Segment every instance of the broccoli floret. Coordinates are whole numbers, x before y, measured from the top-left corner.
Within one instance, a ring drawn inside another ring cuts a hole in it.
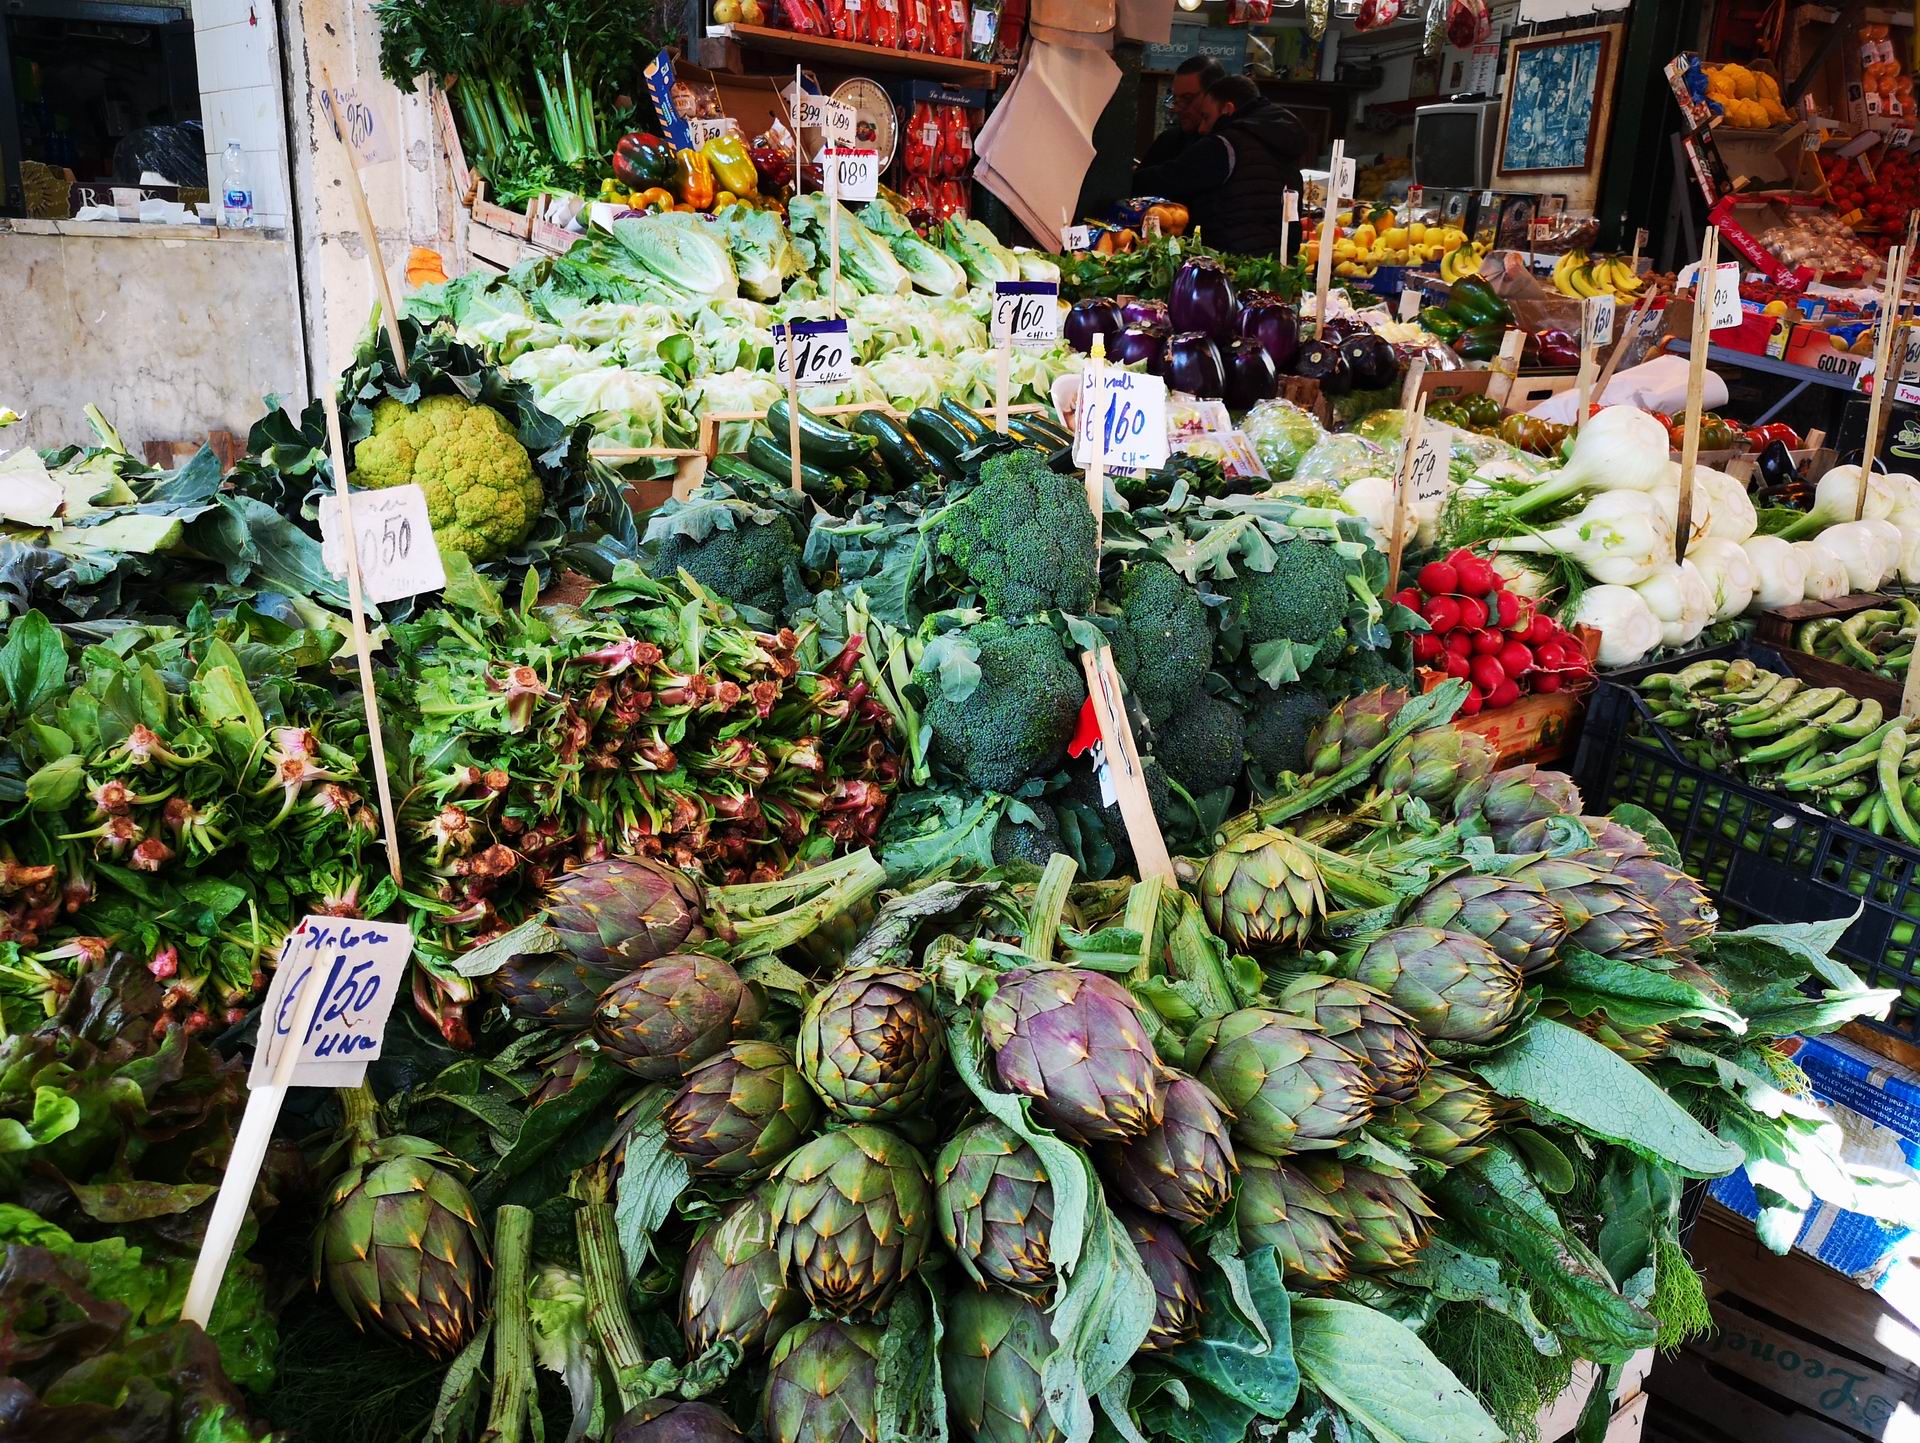
[[[950,565],[956,590],[977,593],[988,616],[1018,618],[1053,609],[1082,615],[1090,609],[1097,590],[1095,525],[1080,476],[1055,474],[1040,451],[1024,447],[990,457],[981,467],[979,483],[946,510],[936,524],[935,553]]]
[[[498,559],[527,537],[545,504],[544,491],[529,454],[506,418],[493,408],[453,393],[425,397],[410,406],[388,396],[373,406],[371,433],[354,448],[352,482],[363,489],[385,489],[417,482],[423,489],[436,543],[444,551],[460,551],[475,563]]]
[[[1279,543],[1271,572],[1243,571],[1241,575],[1219,583],[1219,591],[1228,596],[1251,644],[1286,641],[1305,646],[1325,642],[1342,628],[1350,599],[1346,561],[1328,544],[1299,537]]]
[[[931,730],[933,757],[967,784],[981,790],[1012,794],[1029,778],[1050,773],[1061,765],[1086,695],[1084,679],[1049,626],[989,620],[970,628],[965,637],[978,649],[979,682],[962,700],[945,695],[932,656],[925,658],[913,676],[926,700],[924,715]]]
[[[1239,709],[1224,698],[1201,692],[1189,698],[1155,734],[1153,752],[1165,767],[1168,774],[1194,797],[1238,785],[1244,765],[1245,721]]]
[[[733,603],[777,615],[786,608],[790,579],[798,583],[801,553],[786,495],[751,495],[722,483],[707,483],[686,502],[668,501],[653,514],[645,534],[647,574],[670,581],[682,568],[701,585]]]
[[[992,841],[992,855],[997,866],[1013,861],[1025,861],[1044,868],[1053,854],[1067,851],[1054,808],[1044,801],[1026,802],[1038,819],[1037,823],[1017,821],[1009,814],[1003,813],[998,822]]]
[[[1343,658],[1334,680],[1336,701],[1382,687],[1410,690],[1412,686],[1412,668],[1398,661],[1391,652],[1360,647]]]
[[[1329,699],[1309,687],[1291,687],[1277,692],[1264,690],[1256,701],[1246,727],[1245,746],[1247,764],[1271,778],[1282,772],[1300,772],[1306,769],[1309,734],[1330,711]]]
[[[1211,664],[1214,638],[1200,594],[1164,562],[1149,560],[1127,567],[1120,584],[1120,626],[1113,637],[1112,648],[1116,667],[1150,723],[1160,725],[1200,687]]]

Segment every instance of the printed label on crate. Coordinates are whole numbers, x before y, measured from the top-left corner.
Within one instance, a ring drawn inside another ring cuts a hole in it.
[[[375,606],[445,587],[446,577],[429,518],[424,492],[418,483],[379,490],[350,492],[363,598]],[[334,576],[344,577],[348,570],[337,495],[326,493],[320,497],[318,517],[323,539],[323,561]]]
[[[1062,247],[1067,251],[1080,252],[1092,250],[1096,241],[1095,227],[1084,225],[1070,225],[1062,228]]]
[[[876,150],[832,147],[823,149],[821,154],[830,193],[840,200],[859,202],[871,201],[877,198],[879,174],[879,158]]]
[[[292,1033],[302,991],[310,985],[322,989],[294,1061],[291,1086],[353,1087],[361,1083],[367,1063],[380,1058],[384,1032],[411,952],[412,934],[404,925],[308,915],[283,942],[264,1007],[249,1087],[268,1084],[286,1047],[297,1045]]]
[[[1588,333],[1595,346],[1606,346],[1612,339],[1617,307],[1616,298],[1610,294],[1592,298],[1588,303]]]
[[[851,349],[847,322],[843,319],[776,324],[773,329],[779,381],[786,385],[791,371],[795,385],[842,384],[852,379]]]
[[[993,345],[1045,349],[1057,341],[1060,331],[1060,314],[1058,302],[1058,286],[1056,282],[998,281],[995,285],[990,332]]]
[[[1410,467],[1408,485],[1412,505],[1419,506],[1432,504],[1444,499],[1449,488],[1448,446],[1442,438],[1424,428]]]
[[[703,119],[695,118],[687,121],[694,149],[709,141],[738,133],[738,123],[729,117]]]
[[[1109,469],[1154,469],[1164,465],[1168,456],[1167,389],[1163,379],[1110,367],[1084,371],[1074,451],[1074,464],[1086,466],[1098,463]]]

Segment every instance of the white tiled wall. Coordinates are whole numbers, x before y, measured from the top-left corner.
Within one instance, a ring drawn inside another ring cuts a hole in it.
[[[222,163],[227,142],[238,140],[242,147],[258,225],[285,227],[291,214],[286,169],[286,131],[276,39],[279,27],[271,0],[196,0],[193,11],[199,86],[208,157],[209,183],[217,204],[222,184]]]

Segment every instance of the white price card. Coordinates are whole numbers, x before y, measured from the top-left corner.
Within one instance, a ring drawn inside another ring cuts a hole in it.
[[[877,151],[869,149],[831,147],[822,150],[821,157],[829,192],[841,201],[862,202],[875,200],[878,194],[879,160]]]
[[[1290,223],[1297,223],[1300,219],[1299,198],[1298,191],[1288,190],[1283,193],[1283,221]]]
[[[1400,291],[1397,310],[1398,319],[1402,321],[1410,321],[1414,319],[1422,307],[1423,292],[1410,286]]]
[[[1112,470],[1153,470],[1165,464],[1169,454],[1166,385],[1161,378],[1111,367],[1084,371],[1074,452],[1075,465],[1085,466],[1098,463]]]
[[[1890,148],[1903,150],[1911,148],[1914,136],[1913,129],[1906,127],[1894,129],[1889,138]]]
[[[1595,347],[1611,344],[1617,308],[1616,298],[1612,295],[1601,295],[1588,301],[1589,334]]]
[[[1354,196],[1357,179],[1357,160],[1352,158],[1343,158],[1337,179],[1339,196],[1350,198]]]
[[[1449,487],[1448,447],[1443,437],[1424,427],[1410,469],[1408,483],[1411,505],[1426,506],[1443,500]]]
[[[384,118],[370,98],[363,97],[353,88],[322,88],[318,92],[322,109],[337,136],[352,148],[362,165],[377,164],[394,158],[397,153],[393,138],[393,120]]]
[[[829,103],[826,97],[801,90],[794,95],[792,110],[794,121],[797,127],[804,128],[821,129],[825,124],[826,108]]]
[[[829,98],[825,103],[825,109],[820,129],[826,138],[845,144],[850,144],[857,138],[857,116],[852,106]]]
[[[353,490],[350,494],[363,596],[375,606],[446,586],[446,577],[432,529],[423,490],[417,483],[379,490]],[[337,495],[325,492],[319,500],[319,519],[323,542],[323,560],[332,574],[341,578],[347,574]]]
[[[1094,227],[1086,225],[1069,225],[1062,227],[1062,239],[1063,249],[1072,252],[1081,252],[1093,249],[1096,239]]]
[[[990,332],[992,345],[1044,349],[1052,345],[1060,335],[1060,319],[1057,283],[1037,281],[997,281],[995,285]]]
[[[852,358],[847,322],[843,319],[780,324],[773,328],[779,381],[786,385],[791,371],[795,385],[842,384],[852,379]]]
[[[306,916],[283,943],[264,1007],[249,1085],[257,1088],[271,1081],[277,1061],[286,1047],[298,1045],[290,1084],[297,1086],[354,1087],[362,1080],[367,1064],[381,1057],[384,1029],[401,986],[414,939],[404,925],[324,916]],[[304,1036],[296,1041],[291,1034],[302,991],[309,986],[319,987],[318,1001]]]
[[[981,7],[973,12],[970,36],[972,46],[976,48],[988,47],[994,43],[997,27],[998,14],[997,10]]]
[[[1740,301],[1740,268],[1738,262],[1718,264],[1713,294],[1711,329],[1717,331],[1738,327],[1744,321]]]
[[[690,133],[692,147],[697,149],[708,141],[737,133],[738,124],[730,117],[690,119],[686,122]]]

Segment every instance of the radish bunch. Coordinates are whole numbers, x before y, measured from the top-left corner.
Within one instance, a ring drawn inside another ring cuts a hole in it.
[[[1431,629],[1412,638],[1415,664],[1433,678],[1454,677],[1468,679],[1471,689],[1459,712],[1462,717],[1512,705],[1525,694],[1580,690],[1592,681],[1593,669],[1581,643],[1527,598],[1506,590],[1504,581],[1487,559],[1463,548],[1420,568],[1415,586],[1402,589],[1394,599],[1423,617]]]

